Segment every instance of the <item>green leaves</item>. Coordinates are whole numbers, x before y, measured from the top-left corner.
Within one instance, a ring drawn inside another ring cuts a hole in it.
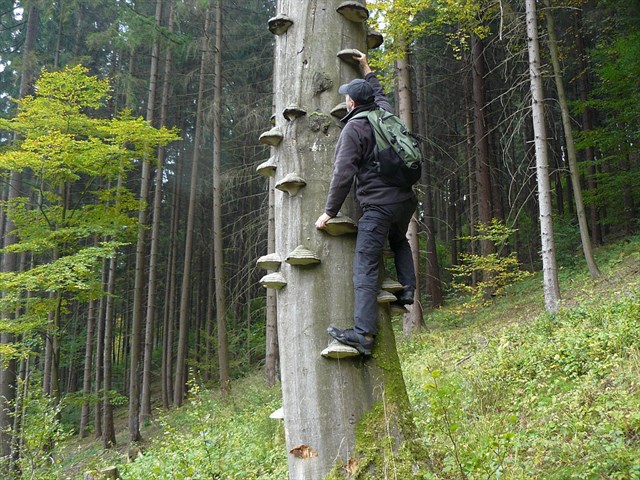
[[[156,148],[179,138],[174,130],[154,128],[141,118],[134,118],[126,111],[112,119],[100,118],[97,113],[106,106],[110,88],[107,81],[88,75],[86,67],[76,66],[57,72],[43,71],[35,86],[35,94],[18,101],[18,112],[15,118],[0,123],[0,127],[19,135],[20,140],[0,154],[0,169],[23,173],[31,188],[24,197],[15,198],[1,205],[15,226],[16,241],[6,248],[5,253],[28,252],[33,260],[32,267],[23,272],[0,272],[0,290],[4,293],[0,303],[0,311],[23,311],[19,319],[4,322],[0,327],[4,331],[25,332],[25,327],[42,328],[48,313],[56,308],[49,298],[63,298],[67,301],[84,301],[101,295],[99,279],[102,259],[114,256],[118,248],[131,239],[136,229],[136,215],[139,203],[130,191],[112,187],[141,161],[147,161],[153,157]]]

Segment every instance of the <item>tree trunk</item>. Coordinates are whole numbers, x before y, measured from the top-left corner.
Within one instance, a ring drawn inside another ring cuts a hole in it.
[[[414,269],[416,274],[416,288],[414,294],[414,302],[408,313],[404,316],[403,327],[403,331],[409,335],[419,331],[424,325],[423,314],[423,310],[420,299],[420,274],[418,223],[415,212],[407,230],[407,235],[413,256]],[[398,100],[398,108],[399,116],[403,121],[409,130],[413,132],[413,126],[411,84],[411,78],[409,60],[406,52],[401,59],[397,60],[396,65]]]
[[[82,439],[87,436],[86,430],[89,420],[89,408],[90,404],[89,397],[91,390],[91,381],[94,335],[95,337],[96,303],[96,299],[91,299],[88,307],[84,362],[83,381],[83,400],[80,419],[79,431],[79,435]]]
[[[484,110],[486,106],[484,48],[483,42],[476,35],[471,35],[473,66],[472,70],[473,90],[474,128],[476,168],[476,179],[478,214],[478,221],[487,225],[491,220],[492,216],[491,181],[490,169],[488,131]],[[495,252],[494,244],[489,240],[480,240],[480,255],[485,256]]]
[[[144,343],[142,381],[140,421],[142,423],[151,416],[151,375],[153,347],[153,328],[155,324],[157,295],[158,254],[160,234],[164,153],[164,147],[159,147],[156,168],[151,237],[149,256],[149,266]],[[157,79],[159,48],[158,39],[153,44],[150,74],[150,79],[148,96],[147,121],[153,124],[154,118],[155,96]],[[171,59],[170,52],[166,56],[160,120],[159,125],[163,126],[166,121],[167,113],[169,79]],[[162,0],[157,0],[155,13],[156,25],[160,28],[162,15]],[[168,30],[173,30],[170,22]],[[172,13],[172,9],[169,18],[171,23]]]
[[[576,208],[583,251],[590,274],[592,278],[597,278],[601,275],[593,255],[589,229],[582,197],[575,145],[572,132],[571,121],[558,54],[554,21],[549,0],[545,0],[545,12],[549,41],[549,45],[559,103],[561,110],[562,121],[565,137],[572,188]]]
[[[189,314],[191,303],[191,274],[193,246],[193,231],[194,227],[198,173],[198,167],[201,145],[204,95],[205,71],[209,52],[207,46],[207,42],[210,19],[210,11],[207,7],[202,44],[202,48],[196,119],[190,185],[190,190],[187,220],[183,272],[179,317],[179,333],[175,375],[173,401],[179,407],[184,400],[186,379],[185,377],[189,330]]]
[[[103,401],[100,394],[103,380],[103,352],[105,343],[104,338],[105,314],[105,305],[107,300],[104,295],[100,298],[99,305],[99,310],[97,320],[96,345],[95,355],[94,386],[95,399],[94,406],[94,436],[97,440],[102,438],[102,407]],[[108,286],[108,264],[105,258],[102,263],[102,274],[101,285],[103,289]]]
[[[268,289],[266,300],[266,349],[265,370],[266,382],[268,386],[272,386],[276,383],[277,377],[279,350],[278,352],[277,305],[277,298],[275,289]],[[267,252],[275,252],[275,213],[274,209],[275,197],[275,184],[274,177],[269,177],[268,229]]]
[[[422,187],[423,191],[421,201],[423,209],[423,219],[425,235],[426,253],[426,278],[427,292],[429,296],[429,307],[436,308],[443,305],[443,298],[439,264],[437,256],[437,251],[433,204],[433,187],[431,183],[431,153],[428,147],[428,140],[422,145],[423,155]],[[427,104],[426,80],[427,72],[425,63],[421,74],[417,76],[418,84],[418,90],[417,95],[420,114],[418,118],[420,126],[420,132],[425,138],[429,138],[429,121]]]
[[[295,23],[288,31],[275,37],[276,50],[274,71],[276,127],[284,137],[273,150],[277,166],[275,182],[282,182],[286,175],[295,173],[307,182],[301,191],[288,193],[279,189],[275,192],[276,253],[284,260],[299,244],[314,252],[321,260],[321,264],[305,268],[282,261],[280,272],[287,284],[277,292],[277,306],[285,432],[290,478],[310,480],[323,479],[334,469],[359,464],[371,470],[371,478],[385,478],[380,463],[384,454],[376,432],[387,432],[386,427],[398,434],[392,448],[403,446],[404,421],[410,413],[408,405],[397,398],[406,396],[390,324],[388,308],[380,308],[380,327],[373,358],[340,360],[321,358],[320,353],[330,340],[325,330],[334,319],[342,327],[353,325],[354,300],[351,269],[355,244],[352,236],[333,237],[315,229],[315,220],[324,209],[339,128],[330,111],[344,99],[338,93],[338,86],[357,76],[356,67],[337,59],[336,54],[343,48],[365,48],[367,28],[362,24],[349,21],[336,12],[334,3],[327,0],[315,2],[279,0],[277,11],[287,13]],[[294,104],[307,111],[307,115],[288,120],[283,116],[284,109]],[[341,213],[353,217],[353,206],[345,205]],[[362,430],[356,439],[356,427],[359,423]],[[384,415],[384,407],[389,407],[390,417]],[[410,478],[411,474],[404,471],[405,476],[397,478]]]
[[[226,317],[227,309],[225,295],[225,277],[224,272],[222,218],[221,200],[222,196],[220,187],[222,142],[221,133],[222,65],[223,32],[222,21],[222,0],[218,0],[216,7],[215,66],[213,116],[213,137],[214,141],[213,150],[213,241],[215,277],[216,309],[218,348],[219,376],[220,387],[223,394],[228,393],[230,377],[229,372],[228,347],[226,328]]]
[[[180,213],[180,205],[182,174],[182,162],[178,162],[176,169],[173,196],[173,202],[171,216],[171,225],[169,235],[169,254],[166,279],[165,306],[163,325],[162,379],[162,387],[163,407],[168,410],[173,398],[173,361],[176,301],[176,280],[178,247],[177,236]]]
[[[580,101],[586,103],[589,99],[589,94],[590,88],[588,75],[589,67],[587,60],[587,54],[584,42],[582,29],[581,14],[579,9],[575,16],[575,27],[576,53],[579,59],[580,73],[577,78]],[[595,192],[596,188],[596,179],[595,152],[592,146],[585,147],[585,161],[588,167],[587,183],[589,190]],[[602,244],[602,238],[598,208],[595,203],[589,206],[591,226],[591,237],[593,244],[597,246]],[[593,112],[591,108],[587,106],[582,110],[582,131],[588,131],[593,129]]]
[[[103,415],[102,419],[103,443],[104,448],[110,448],[116,445],[116,440],[113,413],[113,408],[111,402],[113,353],[114,329],[114,300],[113,296],[115,287],[116,265],[116,258],[115,256],[110,259],[107,286],[107,296],[105,313],[103,363],[103,400],[102,411]]]
[[[16,399],[17,377],[17,363],[15,359],[1,358],[0,367],[0,458],[9,459],[11,454],[14,432],[12,431],[13,421],[11,414],[11,404]],[[34,52],[39,20],[39,8],[32,4],[28,12],[25,40],[23,54],[23,67],[19,92],[19,98],[26,96],[31,85],[35,68],[33,56]],[[7,188],[8,189],[7,198],[9,202],[22,195],[22,172],[12,171],[9,176]],[[2,240],[2,247],[6,248],[16,242],[15,225],[8,215],[5,219],[4,236]],[[2,256],[2,272],[15,272],[17,265],[17,253],[5,252]],[[13,343],[15,339],[12,334],[2,333],[0,337],[0,344],[4,345]],[[8,474],[15,462],[8,463],[2,460],[2,470]],[[3,312],[10,319],[16,312]],[[4,296],[6,292],[0,292]]]
[[[546,130],[544,115],[544,97],[540,67],[540,57],[536,11],[536,0],[526,0],[527,33],[532,101],[532,115],[535,140],[536,164],[539,204],[539,211],[541,238],[541,250],[543,266],[543,283],[545,303],[545,307],[548,312],[557,312],[559,306],[560,294],[558,282],[553,233],[551,193],[547,153]]]

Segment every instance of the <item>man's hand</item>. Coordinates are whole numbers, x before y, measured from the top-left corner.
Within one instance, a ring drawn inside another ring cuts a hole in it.
[[[372,71],[368,63],[368,61],[367,56],[363,53],[358,51],[358,55],[353,55],[354,61],[355,59],[358,63],[359,67],[362,74],[364,76],[372,72]]]
[[[333,218],[326,213],[322,213],[315,223],[316,228],[319,229],[324,229],[328,220],[332,219],[330,218]]]

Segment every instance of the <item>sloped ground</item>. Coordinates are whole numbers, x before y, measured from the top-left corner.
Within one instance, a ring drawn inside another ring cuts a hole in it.
[[[560,269],[563,306],[558,315],[545,315],[540,274],[514,285],[505,296],[475,314],[457,314],[455,304],[426,315],[426,330],[410,339],[398,337],[406,383],[415,411],[415,424],[428,453],[429,468],[414,478],[445,479],[491,479],[640,478],[640,260],[640,236],[596,251],[603,277],[592,281],[583,266]],[[204,478],[281,480],[287,477],[282,425],[267,416],[279,406],[279,391],[263,387],[261,371],[234,384],[230,400],[220,399],[215,392],[199,392],[182,409],[165,414],[144,430],[143,456],[127,465],[125,447],[105,454],[93,440],[69,441],[62,454],[66,478],[80,478],[88,468],[118,463],[125,479],[159,479]],[[124,445],[126,430],[118,436]]]

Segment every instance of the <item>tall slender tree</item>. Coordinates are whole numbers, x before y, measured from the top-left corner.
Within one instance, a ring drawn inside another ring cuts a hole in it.
[[[538,32],[536,0],[526,0],[527,41],[528,45],[533,126],[535,138],[536,162],[541,242],[542,243],[543,283],[546,310],[550,312],[557,312],[559,307],[560,295],[558,280],[553,232],[551,194],[548,163],[545,119],[544,114],[544,96],[542,82]]]
[[[204,91],[205,87],[206,71],[210,53],[209,42],[210,8],[206,7],[204,28],[201,40],[201,55],[197,106],[191,173],[184,256],[182,284],[180,294],[179,323],[179,332],[175,374],[173,401],[179,407],[184,400],[186,383],[186,363],[187,359],[191,300],[191,276],[193,249],[194,226],[196,210],[196,199],[198,179],[198,166],[200,155],[203,125]]]
[[[227,311],[225,292],[225,280],[223,246],[221,201],[222,197],[221,186],[221,164],[222,148],[221,125],[222,75],[222,60],[223,38],[222,18],[223,14],[222,5],[222,0],[217,0],[215,18],[215,57],[214,62],[215,66],[213,112],[213,220],[213,251],[216,305],[218,359],[220,388],[223,393],[228,393],[230,380],[226,321]]]

